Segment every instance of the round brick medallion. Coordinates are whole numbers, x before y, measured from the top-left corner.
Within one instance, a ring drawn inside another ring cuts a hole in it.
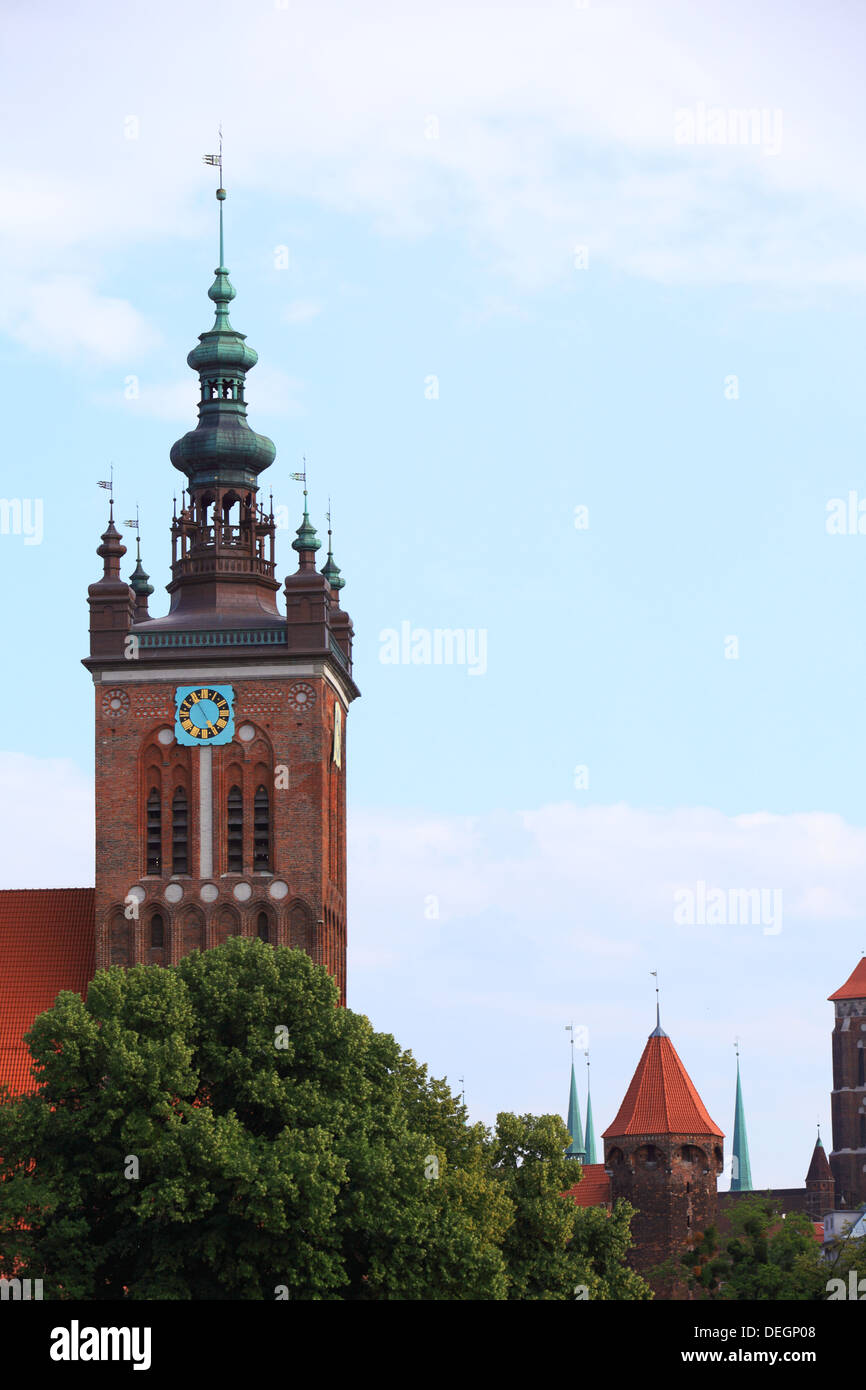
[[[111,688],[103,692],[102,699],[103,714],[118,716],[126,713],[129,708],[129,696],[125,690],[118,688]]]
[[[314,705],[316,697],[315,687],[308,682],[297,682],[288,689],[288,701],[291,707],[298,713],[303,713]]]

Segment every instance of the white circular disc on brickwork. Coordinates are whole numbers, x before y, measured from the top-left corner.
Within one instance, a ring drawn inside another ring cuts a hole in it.
[[[251,887],[248,883],[242,882],[235,885],[233,892],[235,898],[239,901],[246,901],[250,898],[252,891]]]
[[[173,743],[175,739],[174,731],[169,728],[163,728],[159,730],[157,737],[160,744],[167,745]]]
[[[238,737],[245,742],[251,741],[255,736],[255,728],[252,724],[244,723],[238,728]]]
[[[276,880],[269,886],[269,893],[272,898],[277,899],[282,899],[286,897],[289,891],[288,886],[284,881]]]
[[[183,889],[181,885],[176,883],[171,883],[166,888],[164,894],[166,901],[173,903],[179,902],[183,896]]]
[[[210,883],[206,883],[201,887],[200,894],[201,899],[206,902],[213,902],[219,895],[219,890],[217,886]]]
[[[129,890],[127,897],[131,898],[140,903],[146,898],[146,892],[144,888],[137,885]]]

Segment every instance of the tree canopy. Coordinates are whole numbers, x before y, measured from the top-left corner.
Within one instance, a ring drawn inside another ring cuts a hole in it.
[[[689,1272],[689,1286],[706,1297],[728,1301],[753,1300],[826,1301],[829,1279],[835,1274],[847,1272],[853,1251],[841,1252],[830,1264],[826,1261],[816,1240],[812,1221],[802,1212],[789,1212],[783,1218],[777,1200],[756,1193],[739,1199],[730,1211],[730,1234],[722,1240],[716,1227],[710,1227],[703,1233],[692,1251],[682,1257],[682,1263]]]
[[[35,1021],[27,1040],[40,1069],[38,1091],[0,1103],[0,1273],[43,1279],[45,1297],[95,1299],[538,1299],[650,1297],[646,1284],[624,1266],[631,1208],[581,1210],[561,1193],[575,1181],[575,1166],[562,1156],[569,1137],[559,1118],[500,1115],[494,1132],[469,1123],[463,1104],[390,1036],[375,1032],[367,1018],[337,1005],[335,984],[305,953],[234,937],[220,947],[186,956],[177,966],[114,967],[96,974],[85,999],[65,992]]]

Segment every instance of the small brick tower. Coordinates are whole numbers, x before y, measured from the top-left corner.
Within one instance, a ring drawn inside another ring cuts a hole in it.
[[[628,1257],[633,1267],[641,1274],[669,1259],[676,1259],[690,1247],[695,1236],[715,1222],[717,1181],[723,1167],[722,1132],[709,1116],[670,1039],[661,1028],[657,1012],[657,1025],[650,1036],[616,1118],[604,1132],[605,1169],[610,1173],[612,1202],[625,1197],[639,1212],[631,1224],[635,1245]],[[675,1281],[673,1288],[664,1291],[681,1296],[685,1286]]]
[[[166,963],[239,934],[302,948],[334,975],[345,1003],[346,920],[345,797],[347,710],[359,692],[352,679],[352,623],[339,604],[343,580],[330,552],[322,571],[315,568],[320,542],[307,514],[305,483],[303,520],[293,543],[299,568],[285,580],[286,613],[277,608],[274,514],[259,502],[258,476],[275,458],[274,444],[248,426],[244,383],[258,356],[229,322],[229,304],[235,295],[223,257],[223,188],[219,188],[220,261],[210,293],[216,320],[186,359],[200,377],[199,423],[171,448],[171,461],[186,477],[180,512],[172,520],[171,608],[165,617],[150,617],[147,598],[153,593],[139,555],[128,585],[119,576],[124,549],[112,515],[102,539],[103,577],[89,588],[91,651],[84,663],[93,676],[96,700],[96,966]]]
[[[806,1177],[806,1213],[813,1222],[821,1222],[826,1213],[833,1210],[835,1206],[835,1181],[819,1133],[816,1142],[809,1168]]]
[[[866,1202],[866,956],[863,956],[845,983],[829,997],[835,1008],[835,1024],[832,1036],[833,1086],[831,1101],[833,1148],[829,1161],[835,1182],[835,1201],[853,1210]]]

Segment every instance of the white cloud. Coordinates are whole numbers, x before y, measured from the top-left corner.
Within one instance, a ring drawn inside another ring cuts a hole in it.
[[[159,342],[158,336],[140,312],[126,300],[104,296],[83,276],[55,275],[39,281],[17,281],[6,293],[0,309],[0,324],[10,337],[32,350],[71,360],[77,359],[82,353],[94,361],[117,362],[127,360],[131,354],[148,350]]]
[[[794,28],[781,4],[740,7],[726,27],[679,0],[638,7],[507,4],[497,6],[372,3],[300,4],[252,11],[238,29],[234,6],[215,0],[204,31],[195,15],[154,0],[145,27],[126,9],[97,4],[83,27],[80,15],[57,16],[49,31],[26,9],[10,18],[6,45],[23,56],[5,84],[10,110],[21,113],[8,143],[2,236],[14,266],[31,266],[64,247],[78,248],[94,270],[98,248],[165,235],[213,236],[197,178],[213,81],[231,34],[232,82],[227,105],[227,182],[233,197],[307,198],[363,217],[391,235],[455,234],[508,278],[530,287],[568,275],[574,242],[589,244],[592,261],[665,282],[837,286],[865,283],[866,192],[857,178],[864,99],[858,66],[840,56],[857,48],[859,16],[851,11],[802,10]],[[699,104],[780,111],[785,135],[779,153],[769,158],[759,146],[677,146],[673,113]],[[33,105],[27,56],[38,52],[45,100]],[[830,67],[823,61],[830,33],[841,60]],[[135,114],[134,139],[127,139],[129,110]],[[69,68],[71,48],[85,57]]]

